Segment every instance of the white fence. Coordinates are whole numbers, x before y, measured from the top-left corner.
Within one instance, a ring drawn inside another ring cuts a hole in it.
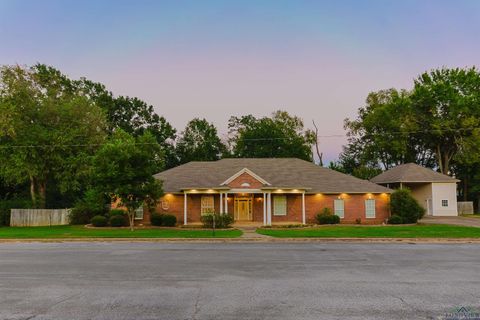
[[[458,214],[473,214],[474,212],[473,202],[459,202],[461,201],[457,202]]]
[[[69,222],[69,215],[70,209],[11,209],[10,226],[42,226],[63,225],[67,225]]]

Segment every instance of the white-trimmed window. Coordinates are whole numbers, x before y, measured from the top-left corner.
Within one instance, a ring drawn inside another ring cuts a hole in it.
[[[210,213],[214,213],[214,196],[212,195],[208,195],[210,196],[202,196],[201,199],[201,215],[209,214]]]
[[[143,220],[144,216],[144,209],[142,204],[140,207],[135,210],[135,218],[133,219],[138,220]]]
[[[344,200],[342,199],[338,199],[334,200],[334,214],[340,217],[340,218],[344,218]]]
[[[448,200],[443,200],[441,201],[442,207],[448,207]]]
[[[273,201],[274,210],[273,214],[276,216],[286,216],[287,214],[287,197],[284,195],[275,195]]]
[[[368,199],[366,200],[365,201],[365,208],[366,218],[375,218],[375,200],[373,199]]]

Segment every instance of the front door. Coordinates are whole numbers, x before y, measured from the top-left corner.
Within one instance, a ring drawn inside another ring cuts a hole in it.
[[[234,207],[234,217],[236,221],[251,221],[253,220],[252,209],[252,198],[250,197],[237,197],[235,198]]]

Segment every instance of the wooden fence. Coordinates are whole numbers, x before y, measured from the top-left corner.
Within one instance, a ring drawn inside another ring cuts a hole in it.
[[[459,202],[461,201],[457,202],[458,214],[472,214],[474,213],[474,209],[473,202]]]
[[[67,225],[69,222],[69,215],[70,209],[11,209],[10,226],[42,226],[63,225]]]

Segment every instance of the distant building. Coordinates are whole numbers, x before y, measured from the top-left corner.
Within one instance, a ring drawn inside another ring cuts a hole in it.
[[[411,190],[413,196],[426,210],[426,214],[432,216],[458,216],[457,208],[456,185],[460,180],[451,177],[413,163],[399,165],[378,175],[370,180],[370,181],[389,188],[396,189],[407,188]]]

